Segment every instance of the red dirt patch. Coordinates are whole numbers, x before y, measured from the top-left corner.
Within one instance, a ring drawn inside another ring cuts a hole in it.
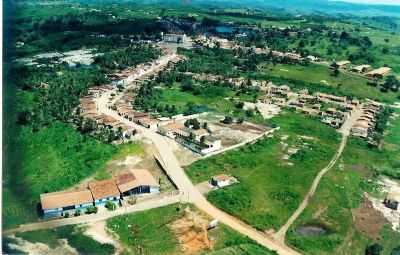
[[[177,237],[181,246],[182,251],[186,254],[190,255],[199,253],[201,251],[209,250],[212,248],[212,244],[208,237],[207,227],[208,221],[196,213],[186,209],[183,217],[173,222],[170,227]]]
[[[365,235],[375,240],[379,240],[381,230],[383,226],[387,221],[381,213],[373,208],[372,202],[365,197],[364,198],[363,202],[359,208],[352,210],[354,220],[356,229],[363,233]]]

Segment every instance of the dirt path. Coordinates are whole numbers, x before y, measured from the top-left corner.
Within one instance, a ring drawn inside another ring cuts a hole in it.
[[[347,142],[348,137],[350,133],[351,128],[355,122],[360,116],[362,112],[360,106],[354,110],[349,118],[345,122],[339,130],[342,135],[341,142],[335,154],[327,166],[322,169],[317,175],[314,180],[308,192],[304,198],[302,202],[296,210],[282,227],[274,234],[274,238],[279,241],[284,243],[286,234],[287,231],[290,227],[301,214],[308,205],[316,190],[322,177],[333,167],[342,154]]]

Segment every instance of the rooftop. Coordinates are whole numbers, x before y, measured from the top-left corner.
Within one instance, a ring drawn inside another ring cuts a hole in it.
[[[158,182],[155,179],[147,169],[133,169],[125,171],[124,172],[114,177],[115,182],[119,189],[121,193],[125,192],[137,187],[142,186],[159,186]]]
[[[93,198],[91,192],[87,189],[83,189],[85,190],[69,191],[57,192],[49,193],[45,193],[40,195],[41,205],[42,205],[42,209],[46,210],[47,209],[52,209],[59,208],[87,203],[91,203],[93,202]]]
[[[92,193],[94,199],[100,199],[110,197],[118,197],[120,194],[117,186],[113,179],[109,180],[93,181],[89,183],[89,188]]]

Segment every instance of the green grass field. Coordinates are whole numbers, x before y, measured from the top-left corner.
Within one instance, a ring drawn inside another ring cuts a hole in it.
[[[251,116],[247,116],[245,110],[235,107],[235,101],[231,99],[234,98],[240,101],[253,102],[259,93],[255,92],[252,92],[236,94],[236,92],[229,88],[212,86],[200,90],[201,94],[196,94],[190,91],[182,91],[178,85],[169,88],[163,88],[158,90],[155,97],[151,100],[162,106],[169,105],[175,105],[178,113],[185,113],[187,110],[190,104],[200,108],[206,111],[212,111],[221,114],[233,116],[238,118],[240,117],[253,122],[260,123],[264,123],[262,116],[256,112]]]
[[[270,121],[280,126],[280,130],[275,133],[273,138],[267,138],[251,145],[213,157],[195,162],[186,169],[187,173],[194,183],[209,180],[211,176],[223,173],[230,174],[238,178],[240,183],[227,188],[211,192],[208,196],[209,200],[220,208],[236,216],[259,229],[263,230],[271,228],[277,229],[285,222],[291,213],[295,210],[302,199],[316,173],[328,163],[334,154],[339,142],[339,136],[335,130],[322,124],[317,120],[295,113],[287,112],[275,118]],[[290,157],[291,166],[284,158],[289,147],[298,148],[298,152]],[[286,140],[282,140],[282,136],[288,136]],[[288,143],[287,147],[283,148],[283,143]]]
[[[375,183],[367,180],[375,180],[377,171],[385,173],[382,169],[390,171],[389,174],[395,176],[399,174],[397,165],[399,155],[400,145],[399,133],[400,123],[400,118],[395,118],[392,122],[384,138],[384,142],[381,149],[368,147],[367,143],[357,138],[350,138],[338,165],[329,172],[322,180],[310,204],[288,232],[287,238],[287,242],[291,245],[305,252],[305,254],[339,254],[362,254],[366,246],[372,244],[374,240],[356,230],[353,220],[352,209],[357,208],[362,200],[362,196],[363,192],[368,192],[373,195],[380,196]],[[381,237],[379,242],[384,248],[383,254],[391,254],[392,249],[398,246],[400,242],[400,234],[393,232],[387,225],[381,232]],[[322,225],[328,228],[329,232],[325,235],[316,237],[306,237],[297,233],[295,230],[298,226],[312,224]]]
[[[263,68],[263,73],[265,76],[284,80],[287,79],[289,87],[296,84],[290,81],[297,81],[301,82],[303,86],[313,90],[325,91],[334,94],[352,96],[360,99],[367,98],[387,102],[393,102],[397,99],[398,93],[389,92],[385,93],[381,92],[378,88],[366,85],[368,80],[360,76],[342,72],[336,77],[331,76],[331,72],[326,66],[313,64],[307,66],[280,64],[274,65],[276,66],[269,65]]]
[[[119,158],[129,153],[142,155],[143,150],[139,144],[128,144],[120,146],[109,145],[101,143],[92,138],[82,135],[77,131],[68,125],[60,123],[55,123],[51,126],[34,133],[27,129],[23,128],[18,138],[17,145],[17,154],[13,154],[14,160],[20,164],[15,164],[15,168],[7,170],[4,175],[5,179],[3,193],[3,201],[4,205],[3,210],[3,226],[7,228],[38,219],[37,209],[40,194],[46,192],[61,191],[74,185],[86,178],[93,175],[97,175],[97,177],[108,177],[105,167],[106,162],[115,158]]]

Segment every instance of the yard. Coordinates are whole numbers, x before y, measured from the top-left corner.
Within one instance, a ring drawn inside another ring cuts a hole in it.
[[[322,124],[317,120],[292,112],[285,112],[271,120],[272,124],[280,125],[280,130],[274,133],[274,137],[262,140],[252,145],[245,146],[238,150],[232,151],[213,157],[195,162],[186,169],[187,173],[194,183],[198,183],[209,180],[212,176],[223,173],[229,174],[237,177],[240,183],[227,188],[209,193],[208,198],[211,202],[220,208],[261,230],[272,229],[278,229],[296,209],[309,187],[316,173],[328,163],[333,155],[339,143],[339,136],[335,130]]]

